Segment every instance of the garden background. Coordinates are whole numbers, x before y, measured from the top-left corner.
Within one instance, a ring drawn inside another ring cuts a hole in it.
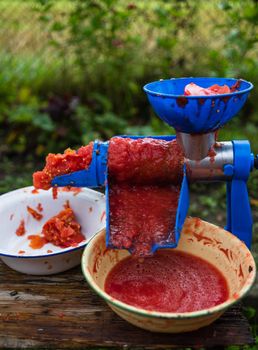
[[[107,139],[116,134],[172,134],[175,132],[154,116],[142,88],[145,83],[162,78],[186,76],[213,76],[243,78],[252,82],[255,86],[242,112],[220,131],[219,138],[223,140],[240,139],[249,139],[254,153],[258,153],[258,100],[257,96],[258,76],[258,0],[207,1],[203,0],[145,0],[141,1],[117,0],[0,0],[0,184],[0,193],[31,184],[31,175],[34,170],[41,168],[45,157],[48,153],[62,151],[68,147],[76,148],[96,138]],[[212,184],[207,185],[199,184],[192,186],[191,213],[220,225],[225,224],[225,184]],[[249,179],[250,196],[254,219],[253,253],[258,260],[258,172],[254,172]],[[258,307],[258,284],[246,302],[246,312],[252,323],[256,336],[255,311]]]

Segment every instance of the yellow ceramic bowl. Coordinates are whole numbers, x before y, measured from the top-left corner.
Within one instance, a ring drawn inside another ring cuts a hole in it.
[[[124,250],[110,250],[106,249],[105,240],[105,232],[104,230],[94,236],[84,251],[82,259],[82,269],[85,277],[90,286],[107,302],[111,309],[124,319],[134,325],[144,329],[156,332],[173,333],[186,332],[198,329],[210,324],[223,314],[225,310],[245,295],[251,287],[255,278],[256,269],[254,260],[250,252],[244,244],[232,234],[216,226],[196,218],[188,218],[185,223],[177,250],[187,252],[206,260],[218,268],[226,278],[229,288],[229,299],[223,303],[209,309],[186,313],[168,313],[149,311],[128,305],[113,298],[104,291],[104,286],[105,280],[110,270],[122,259],[129,255],[128,251]]]

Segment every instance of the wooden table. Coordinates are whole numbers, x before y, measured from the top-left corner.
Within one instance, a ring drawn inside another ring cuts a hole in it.
[[[182,347],[216,347],[237,344],[252,344],[253,340],[248,323],[242,313],[240,306],[235,306],[228,311],[217,321],[212,325],[197,331],[185,334],[160,334],[147,332],[131,325],[116,316],[96,294],[89,289],[80,271],[80,267],[58,275],[50,276],[38,276],[24,275],[13,271],[0,262],[0,349],[7,349],[20,348],[75,349],[89,347],[128,347],[161,348]]]

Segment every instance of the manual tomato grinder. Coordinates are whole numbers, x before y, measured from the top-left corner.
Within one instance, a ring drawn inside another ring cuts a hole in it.
[[[247,181],[250,173],[254,168],[258,169],[258,159],[251,151],[250,144],[248,140],[217,141],[216,137],[218,130],[237,114],[244,104],[253,86],[249,81],[224,78],[175,78],[168,80],[162,80],[150,83],[143,87],[148,97],[149,101],[157,115],[176,130],[176,136],[148,136],[150,137],[170,141],[176,138],[184,154],[184,174],[179,197],[175,227],[175,242],[152,246],[152,252],[159,248],[173,248],[177,246],[180,235],[189,207],[189,182],[205,181],[206,182],[225,181],[227,190],[227,222],[226,229],[234,234],[250,248],[252,236],[252,218],[247,187]],[[106,206],[107,218],[106,241],[108,247],[112,247],[110,243],[109,216],[109,202],[108,169],[107,157],[109,142],[94,141],[92,161],[88,169],[79,171],[66,175],[55,177],[52,182],[53,186],[99,187],[106,186]],[[232,92],[227,94],[196,96],[184,96],[184,87],[190,83],[194,83],[205,88],[215,84],[228,86]],[[143,138],[140,136],[123,136],[129,138]]]

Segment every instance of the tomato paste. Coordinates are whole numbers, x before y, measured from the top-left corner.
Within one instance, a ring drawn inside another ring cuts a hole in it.
[[[46,241],[51,243],[62,248],[65,248],[71,246],[75,246],[84,240],[85,240],[85,236],[81,232],[81,228],[80,224],[76,220],[75,214],[70,207],[63,210],[57,215],[53,217],[46,222],[43,227],[42,232]]]
[[[204,88],[199,86],[194,83],[191,83],[185,86],[184,95],[189,96],[198,96],[213,95],[224,94],[228,94],[235,91],[235,89],[233,90],[234,89],[231,90],[229,86],[225,85],[221,86],[217,84],[215,84],[207,88]]]
[[[138,259],[131,257],[126,258],[121,261],[111,270],[106,279],[105,284],[105,291],[114,298],[133,306],[151,311],[170,312],[176,312],[180,313],[189,312],[210,308],[222,303],[227,300],[229,296],[229,292],[226,280],[219,270],[205,260],[187,253],[171,250],[162,250],[157,252],[154,256],[143,259]]]
[[[124,248],[129,249],[134,254],[140,256],[150,255],[151,251],[151,247],[155,244],[159,244],[167,242],[174,242],[174,229],[179,193],[179,188],[172,185],[150,185],[146,186],[140,185],[115,184],[110,187],[110,195],[109,199],[110,211],[110,241],[112,245],[118,248]]]
[[[39,188],[47,190],[51,187],[51,183],[52,179],[56,176],[70,173],[79,170],[86,169],[89,165],[91,163],[92,157],[93,144],[92,141],[89,145],[81,147],[77,151],[68,149],[62,154],[49,154],[46,158],[46,164],[43,170],[33,173],[33,184],[36,189]]]

